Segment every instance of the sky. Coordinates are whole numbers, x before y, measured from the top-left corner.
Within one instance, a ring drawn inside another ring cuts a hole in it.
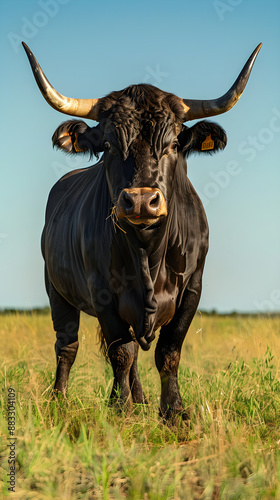
[[[262,41],[262,47],[243,95],[235,107],[225,114],[212,118],[227,131],[228,144],[225,150],[211,157],[200,155],[190,157],[188,161],[188,175],[204,204],[210,228],[210,246],[205,268],[200,309],[222,312],[267,312],[280,311],[280,221],[280,170],[279,166],[280,112],[280,32],[279,28],[280,4],[279,0],[144,0],[137,2],[122,0],[92,1],[86,0],[13,0],[1,3],[1,137],[0,230],[0,308],[30,308],[47,306],[48,302],[44,287],[43,262],[40,250],[40,240],[47,197],[52,185],[67,171],[92,164],[84,157],[70,158],[52,148],[51,137],[58,125],[69,118],[54,110],[45,102],[36,85],[25,53],[19,42],[23,40],[29,45],[50,81],[59,92],[70,97],[96,98],[134,83],[150,83],[184,98],[209,99],[218,97],[229,89],[253,50]]]

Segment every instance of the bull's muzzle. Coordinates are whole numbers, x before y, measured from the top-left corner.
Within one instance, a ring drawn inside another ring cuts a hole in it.
[[[154,224],[160,216],[167,217],[167,209],[165,199],[161,191],[157,188],[143,187],[139,188],[132,188],[124,189],[120,194],[116,207],[116,214],[119,219],[127,219],[134,224],[148,224],[146,225]]]

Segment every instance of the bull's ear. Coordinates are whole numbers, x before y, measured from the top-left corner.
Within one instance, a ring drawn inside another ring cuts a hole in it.
[[[89,152],[96,154],[102,150],[102,139],[100,131],[97,127],[90,128],[85,122],[77,120],[71,120],[61,124],[56,130],[52,138],[53,146],[66,152],[72,154]]]
[[[220,126],[215,123],[207,121],[200,121],[190,128],[184,126],[183,130],[181,132],[178,137],[179,142],[181,150],[188,155],[193,152],[206,153],[211,154],[218,151],[224,149],[227,143],[227,137],[225,132]]]

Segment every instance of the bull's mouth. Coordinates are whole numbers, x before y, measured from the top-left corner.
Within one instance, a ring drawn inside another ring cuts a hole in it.
[[[134,227],[136,231],[143,231],[141,230],[147,231],[157,229],[161,227],[162,223],[166,218],[165,216],[162,216],[158,217],[126,217],[123,220],[127,222],[130,226]]]
[[[132,216],[124,218],[132,224],[138,226],[152,226],[160,222],[161,217],[147,217],[133,216]]]

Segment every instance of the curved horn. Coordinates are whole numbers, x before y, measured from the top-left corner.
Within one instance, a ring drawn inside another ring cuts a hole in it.
[[[221,114],[229,110],[234,106],[241,96],[244,90],[250,75],[253,65],[263,43],[260,43],[253,52],[244,66],[238,77],[228,92],[219,98],[211,100],[196,100],[182,99],[182,103],[185,111],[185,121]]]
[[[22,44],[28,57],[36,82],[43,96],[50,105],[51,106],[58,111],[69,115],[87,118],[98,121],[98,99],[78,99],[65,97],[56,91],[45,76],[39,64],[28,46],[23,41]]]

